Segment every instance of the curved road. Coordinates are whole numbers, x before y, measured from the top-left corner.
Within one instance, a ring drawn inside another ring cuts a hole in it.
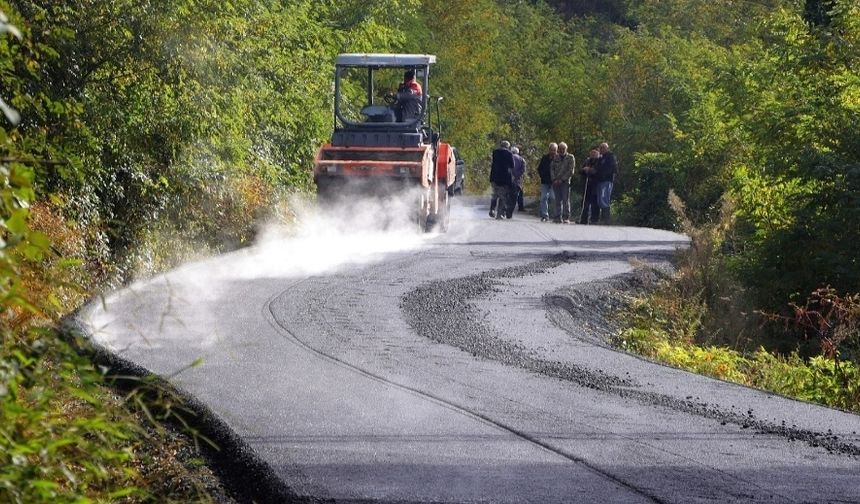
[[[484,502],[488,503],[637,502],[860,502],[860,420],[858,416],[787,399],[668,368],[607,348],[575,312],[579,302],[572,288],[587,298],[598,281],[631,272],[631,258],[660,262],[686,241],[670,232],[634,228],[544,224],[519,213],[510,221],[489,221],[484,207],[461,202],[448,235],[420,237],[410,232],[361,230],[357,223],[313,222],[299,235],[272,238],[252,249],[194,263],[115,293],[84,311],[81,317],[98,343],[170,380],[205,403],[257,452],[298,495],[356,503]],[[205,364],[174,374],[201,356]]]

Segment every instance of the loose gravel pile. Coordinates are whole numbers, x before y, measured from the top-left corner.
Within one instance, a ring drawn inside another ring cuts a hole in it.
[[[498,336],[492,327],[483,322],[483,316],[471,301],[501,291],[499,280],[542,274],[562,264],[579,260],[575,255],[560,254],[525,265],[493,270],[457,279],[435,281],[421,286],[406,294],[400,302],[407,321],[418,334],[437,342],[453,346],[476,356],[570,382],[648,405],[657,406],[718,421],[722,424],[732,424],[764,434],[778,435],[792,441],[803,441],[815,447],[821,447],[829,452],[860,458],[860,446],[844,441],[830,432],[822,433],[757,418],[752,411],[727,410],[691,396],[683,399],[645,390],[632,379],[562,361],[542,359],[533,351]],[[661,275],[653,269],[641,268],[630,273],[602,280],[580,284],[543,296],[552,320],[569,333],[590,342],[607,346],[616,328],[609,317],[610,311],[619,307],[630,292],[648,288]],[[552,316],[552,309],[562,309],[570,315],[562,318]],[[666,266],[665,262],[657,261],[658,271]]]
[[[601,370],[591,370],[565,362],[542,359],[534,352],[522,346],[496,336],[491,328],[481,322],[480,317],[471,300],[498,290],[496,279],[521,277],[543,273],[569,260],[568,256],[560,255],[525,265],[491,271],[459,279],[433,282],[422,286],[406,294],[402,300],[401,306],[410,325],[421,335],[438,342],[454,346],[475,356],[497,361],[549,376],[570,381],[584,387],[601,390],[612,387],[632,385],[629,380],[609,375]]]

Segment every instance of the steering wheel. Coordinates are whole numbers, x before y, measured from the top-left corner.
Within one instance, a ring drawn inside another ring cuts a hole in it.
[[[397,101],[397,97],[395,93],[391,92],[387,92],[383,97],[383,100],[386,104],[390,106],[394,105]]]

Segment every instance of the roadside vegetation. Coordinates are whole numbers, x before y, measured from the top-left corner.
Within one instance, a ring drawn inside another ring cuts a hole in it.
[[[691,236],[694,247],[683,253],[676,277],[668,278],[659,290],[635,302],[619,340],[628,349],[717,376],[844,408],[858,410],[858,293],[860,293],[860,6],[853,0],[150,0],[0,1],[0,10],[9,18],[0,32],[0,502],[148,501],[209,499],[208,485],[190,483],[181,472],[196,464],[194,454],[162,425],[182,409],[164,394],[152,404],[138,399],[149,394],[118,392],[109,385],[109,372],[95,366],[78,347],[86,343],[61,339],[56,330],[57,321],[100,292],[183,261],[251,244],[260,223],[284,213],[288,194],[313,193],[310,167],[316,147],[329,137],[331,128],[331,66],[337,52],[421,52],[438,56],[432,75],[433,92],[447,97],[442,103],[443,133],[467,160],[467,190],[478,193],[486,188],[488,152],[501,138],[517,144],[533,168],[549,141],[566,141],[579,160],[598,141],[608,140],[622,165],[616,186],[616,214],[620,223],[680,230]],[[170,453],[192,453],[184,462]]]
[[[731,277],[726,255],[721,251],[732,228],[733,212],[730,201],[725,202],[718,222],[696,227],[686,216],[684,205],[674,193],[670,193],[670,201],[682,224],[682,231],[691,238],[690,248],[678,253],[676,274],[662,279],[652,291],[632,298],[618,315],[623,329],[614,337],[614,343],[621,348],[679,368],[801,399],[860,413],[860,295],[840,296],[833,288],[825,287],[812,292],[803,304],[791,304],[789,314],[746,311],[751,307],[735,305],[745,297],[738,281]]]
[[[422,2],[417,22],[431,27],[410,40],[409,48],[432,48],[440,57],[435,83],[443,86],[449,136],[470,164],[467,178],[473,192],[485,189],[488,152],[501,138],[513,141],[534,168],[549,141],[566,141],[580,161],[597,142],[608,140],[620,162],[614,202],[618,223],[683,231],[693,238],[693,249],[680,257],[679,272],[652,295],[637,300],[619,339],[627,348],[683,367],[847,409],[858,410],[858,367],[860,363],[857,304],[860,282],[860,154],[860,5],[851,0],[672,1],[540,2],[478,0],[466,2]],[[525,189],[536,195],[536,179]]]
[[[308,165],[318,144],[330,133],[330,63],[341,50],[367,51],[401,42],[400,32],[380,21],[399,11],[399,2],[376,2],[368,13],[365,2],[149,1],[130,0],[85,2],[0,1],[0,10],[8,20],[0,26],[0,92],[3,126],[0,130],[0,286],[0,502],[24,503],[95,502],[210,502],[224,494],[197,447],[209,442],[182,422],[191,418],[179,399],[153,382],[122,379],[124,386],[116,388],[114,373],[91,362],[86,342],[63,337],[57,329],[60,319],[100,292],[140,276],[151,275],[186,260],[250,244],[260,222],[282,211],[282,194],[311,191]]]

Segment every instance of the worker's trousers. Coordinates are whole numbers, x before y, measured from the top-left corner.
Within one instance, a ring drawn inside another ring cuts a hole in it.
[[[553,192],[553,188],[552,184],[541,184],[540,206],[540,210],[541,218],[547,220],[551,217],[550,212],[551,211],[550,204],[552,200],[554,202]],[[554,204],[553,207],[554,210]]]
[[[558,221],[569,221],[570,217],[570,185],[569,180],[564,180],[553,184],[553,188],[556,200],[555,202],[556,214],[555,219]]]
[[[600,217],[600,209],[598,205],[597,184],[585,184],[584,189],[582,210],[579,223],[584,224],[597,224]]]
[[[511,194],[511,185],[502,185],[494,183],[492,185],[493,191],[490,206],[490,212],[495,214],[495,218],[500,219],[506,217],[511,218],[513,212],[513,208]]]

